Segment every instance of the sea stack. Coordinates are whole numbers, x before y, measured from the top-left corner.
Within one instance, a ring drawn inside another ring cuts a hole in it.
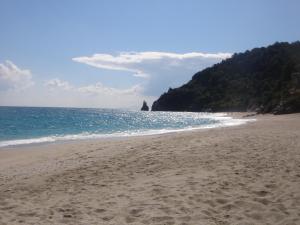
[[[149,108],[146,101],[143,101],[143,105],[142,106],[141,111],[149,111]]]

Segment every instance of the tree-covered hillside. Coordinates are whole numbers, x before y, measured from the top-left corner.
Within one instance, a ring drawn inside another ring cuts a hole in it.
[[[257,48],[241,53],[235,54],[230,58],[200,72],[196,73],[188,83],[178,88],[170,89],[154,102],[152,108],[153,111],[209,111],[213,112],[222,111],[255,111],[263,113],[271,112],[276,113],[285,113],[300,112],[300,41],[292,43],[276,43],[270,46],[261,48]]]

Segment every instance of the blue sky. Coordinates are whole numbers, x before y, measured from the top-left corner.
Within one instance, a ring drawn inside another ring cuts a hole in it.
[[[24,1],[10,0],[0,0],[0,66],[0,105],[26,105],[108,107],[126,107],[135,108],[139,106],[142,99],[152,101],[169,87],[176,87],[189,80],[194,73],[223,59],[229,57],[231,53],[244,51],[251,48],[269,45],[277,41],[295,41],[300,39],[300,0],[261,0],[243,1],[233,0],[221,1],[211,0],[207,1],[193,0],[154,0],[150,1],[132,0],[97,0],[53,0],[49,1],[29,0]],[[50,99],[43,103],[43,98]]]

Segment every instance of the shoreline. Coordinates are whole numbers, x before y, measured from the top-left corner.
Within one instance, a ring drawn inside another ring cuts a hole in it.
[[[146,130],[148,131],[134,131],[130,133],[124,132],[119,133],[103,134],[88,134],[84,133],[78,134],[68,134],[61,136],[48,136],[35,138],[21,139],[12,140],[0,141],[0,151],[4,149],[16,148],[20,147],[20,148],[28,146],[41,146],[49,144],[62,144],[70,142],[79,141],[102,140],[108,140],[128,138],[134,137],[145,136],[161,135],[165,134],[183,132],[187,132],[197,130],[215,129],[215,128],[235,126],[243,125],[244,124],[255,121],[255,115],[247,112],[233,112],[229,113],[225,112],[218,113],[213,113],[217,116],[214,118],[220,122],[216,124],[207,125],[196,127],[190,127],[174,129]]]
[[[21,149],[0,151],[0,224],[109,224],[113,225],[122,224],[197,224],[216,225],[247,224],[251,225],[272,224],[291,225],[300,223],[300,166],[300,114],[291,114],[287,115],[257,115],[255,123],[248,123],[244,125],[149,136],[132,137],[118,140],[83,140],[60,144],[50,144],[43,146],[27,146]]]

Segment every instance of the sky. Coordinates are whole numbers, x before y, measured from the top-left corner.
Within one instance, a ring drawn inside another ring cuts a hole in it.
[[[300,0],[294,0],[191,0],[153,0],[149,1],[133,0],[42,0],[0,0],[0,105],[21,106],[95,107],[106,108],[122,108],[139,109],[144,99],[150,104],[171,87],[175,88],[190,80],[194,73],[230,57],[234,53],[283,41],[291,42],[300,40]]]

